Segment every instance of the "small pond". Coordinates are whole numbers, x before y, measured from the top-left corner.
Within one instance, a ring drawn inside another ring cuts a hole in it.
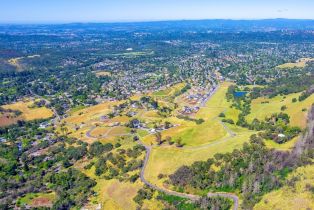
[[[234,91],[234,96],[237,97],[242,97],[246,95],[248,93],[245,91],[236,91],[235,93]]]

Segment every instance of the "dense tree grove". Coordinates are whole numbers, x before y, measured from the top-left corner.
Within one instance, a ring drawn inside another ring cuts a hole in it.
[[[218,197],[211,197],[213,198],[205,197],[201,197],[201,199],[195,202],[190,201],[189,199],[167,194],[163,192],[158,192],[149,188],[145,186],[139,190],[138,190],[137,194],[133,199],[138,205],[139,208],[141,208],[144,200],[152,200],[154,197],[164,205],[164,209],[175,209],[198,210],[205,210],[203,209],[210,210],[228,210],[231,208],[232,204],[231,200],[226,198]]]
[[[97,184],[95,182],[79,171],[74,169],[70,169],[65,172],[61,172],[56,174],[50,174],[45,177],[46,182],[52,184],[51,187],[57,194],[58,196],[53,206],[53,209],[68,209],[74,206],[81,207],[85,204],[88,198],[94,192],[90,189]]]
[[[135,182],[139,178],[139,174],[130,175],[127,173],[132,171],[139,170],[142,166],[142,159],[140,157],[145,149],[143,146],[137,145],[132,148],[126,149],[117,149],[115,153],[109,151],[111,150],[103,150],[103,152],[97,156],[98,158],[96,162],[92,162],[85,167],[87,169],[91,168],[94,164],[95,168],[95,173],[96,175],[106,179],[111,179],[116,178],[122,181],[126,181]],[[97,145],[103,145],[98,142]],[[109,143],[105,145],[109,145]],[[92,146],[91,144],[91,148],[93,148]],[[95,144],[97,143],[92,143]]]

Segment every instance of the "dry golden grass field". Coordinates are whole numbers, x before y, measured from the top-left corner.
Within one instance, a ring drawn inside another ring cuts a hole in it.
[[[302,58],[298,60],[294,63],[286,63],[278,66],[276,67],[282,69],[297,68],[304,68],[307,64],[309,62],[314,61],[314,58]]]
[[[96,74],[95,75],[99,77],[105,76],[109,76],[112,74],[110,72],[102,70],[98,71],[96,71],[92,72]]]
[[[45,119],[49,118],[53,116],[53,111],[45,107],[35,108],[30,108],[33,104],[35,102],[28,100],[24,100],[26,101],[21,101],[16,103],[2,106],[5,109],[18,110],[22,112],[21,119],[28,121],[34,120],[37,119]]]
[[[89,143],[93,142],[95,140],[92,138],[87,138],[86,134],[92,127],[97,126],[104,127],[112,122],[116,119],[111,119],[105,122],[101,122],[100,118],[105,115],[109,113],[113,110],[113,106],[118,104],[123,103],[123,101],[108,102],[99,104],[94,106],[81,109],[77,110],[70,114],[70,116],[62,120],[61,124],[64,124],[68,129],[70,137],[75,137],[80,139]],[[92,135],[101,135],[103,131],[108,130],[105,128],[101,129],[97,128]],[[122,117],[118,119],[125,122],[127,117]]]

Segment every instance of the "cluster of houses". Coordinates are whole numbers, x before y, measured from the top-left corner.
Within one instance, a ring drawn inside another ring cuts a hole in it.
[[[217,87],[217,86],[214,82],[214,85],[210,85],[209,83],[206,87],[194,87],[193,90],[188,91],[183,97],[183,99],[187,104],[179,111],[180,113],[185,115],[189,115],[197,113],[200,109],[200,107],[204,106],[205,104],[213,93],[216,91]]]
[[[155,133],[163,131],[173,127],[179,126],[177,125],[172,124],[168,122],[167,122],[163,124],[153,126],[155,127],[153,128],[149,128],[145,122],[142,122],[137,119],[130,120],[129,127],[139,129],[145,130],[149,132],[151,134],[155,134]]]
[[[178,112],[182,113],[180,114],[189,115],[197,113],[199,111],[200,107],[196,106],[185,106]]]

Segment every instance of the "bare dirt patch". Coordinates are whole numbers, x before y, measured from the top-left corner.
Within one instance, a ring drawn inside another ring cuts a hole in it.
[[[11,125],[17,123],[18,120],[22,120],[22,119],[19,115],[18,117],[14,116],[10,113],[3,113],[1,114],[0,112],[0,127],[3,127]]]
[[[45,197],[37,197],[39,198],[34,198],[32,201],[31,205],[33,208],[40,207],[52,207],[52,202],[49,198]]]

